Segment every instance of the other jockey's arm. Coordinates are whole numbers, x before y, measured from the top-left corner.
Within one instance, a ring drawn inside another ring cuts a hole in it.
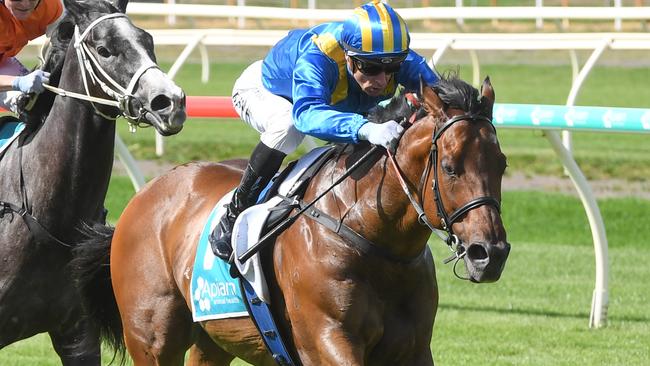
[[[0,91],[6,91],[13,90],[20,91],[24,93],[41,93],[44,89],[43,85],[49,82],[50,73],[41,70],[37,70],[23,76],[0,75]]]
[[[13,90],[12,84],[16,76],[6,75],[0,75],[0,92],[8,91]]]

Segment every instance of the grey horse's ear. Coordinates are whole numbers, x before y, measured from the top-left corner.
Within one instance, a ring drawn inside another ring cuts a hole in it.
[[[122,13],[126,13],[126,9],[128,4],[128,0],[109,0],[112,4],[116,6]]]
[[[68,0],[63,0],[64,6],[67,14],[71,16],[75,24],[81,27],[88,23],[87,16],[89,6],[86,1]]]

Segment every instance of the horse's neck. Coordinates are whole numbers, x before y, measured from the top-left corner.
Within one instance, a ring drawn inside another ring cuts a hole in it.
[[[25,153],[25,170],[31,175],[50,183],[50,195],[66,197],[68,205],[78,206],[83,211],[94,212],[102,204],[112,168],[115,130],[115,122],[106,120],[97,115],[89,102],[58,96],[55,100],[49,115]],[[84,93],[77,66],[66,65],[63,71],[59,87],[65,90],[78,93]],[[38,200],[42,191],[32,187],[33,200]]]
[[[403,190],[395,170],[389,158],[385,156],[380,158],[364,176],[357,179],[348,179],[336,189],[326,204],[335,218],[344,217],[344,222],[365,237],[378,245],[388,248],[399,256],[409,257],[421,253],[430,234],[429,229],[419,223],[417,213]],[[431,139],[417,137],[424,133],[405,135],[396,155],[397,162],[414,196],[418,196],[420,178],[427,162],[428,150],[425,146],[415,147],[413,143],[424,144]],[[344,165],[340,162],[334,169],[339,171],[327,173],[336,176],[344,172]]]
[[[43,139],[47,140],[47,145],[59,152],[80,168],[90,168],[96,171],[96,166],[112,162],[115,128],[115,122],[106,119],[96,114],[89,102],[80,101],[62,97],[57,97],[39,135]]]

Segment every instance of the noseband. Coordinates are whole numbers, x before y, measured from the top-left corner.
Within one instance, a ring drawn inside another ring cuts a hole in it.
[[[465,114],[456,116],[446,121],[444,125],[433,132],[432,143],[428,159],[427,165],[421,177],[418,192],[419,196],[419,200],[415,199],[402,178],[393,155],[389,152],[390,157],[396,169],[401,184],[411,203],[418,213],[418,219],[420,223],[427,226],[430,230],[441,238],[450,248],[454,255],[443,262],[447,263],[454,259],[461,259],[465,254],[465,250],[460,239],[454,232],[452,226],[458,219],[468,212],[483,205],[493,206],[500,214],[500,203],[496,198],[488,196],[479,197],[471,200],[460,207],[450,214],[445,210],[440,191],[438,171],[438,153],[439,149],[437,144],[443,133],[456,123],[462,121],[467,121],[472,122],[483,121],[488,122],[496,134],[496,129],[489,118],[478,115]],[[436,204],[437,212],[442,228],[447,233],[446,237],[436,229],[427,216],[419,202],[423,202],[424,185],[432,169],[434,177],[432,184],[432,188]]]

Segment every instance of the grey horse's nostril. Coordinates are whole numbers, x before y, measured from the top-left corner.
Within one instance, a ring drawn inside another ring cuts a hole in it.
[[[159,111],[163,110],[167,108],[172,104],[170,99],[166,96],[161,94],[161,95],[156,96],[151,102],[151,108],[155,111]]]
[[[467,250],[467,257],[471,260],[484,260],[488,258],[488,253],[484,246],[479,244],[471,244]]]

